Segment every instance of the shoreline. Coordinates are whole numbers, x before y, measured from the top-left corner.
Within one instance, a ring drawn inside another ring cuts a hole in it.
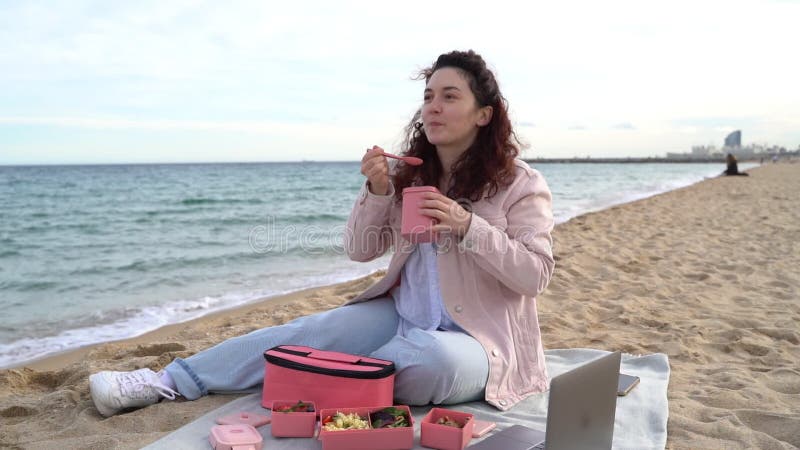
[[[135,336],[88,344],[79,347],[59,351],[12,364],[0,370],[28,367],[37,370],[54,370],[65,364],[73,362],[85,355],[92,349],[105,344],[119,343],[142,344],[161,338],[177,330],[182,326],[233,312],[254,308],[274,301],[280,303],[294,300],[297,294],[311,292],[317,289],[324,289],[355,282],[362,279],[371,277],[373,275],[366,275],[337,283],[299,289],[287,293],[253,299],[245,303],[213,311],[201,316],[179,322],[167,324],[160,327]],[[618,202],[614,201],[596,208],[591,208],[574,216],[570,216],[555,225],[556,228],[571,221],[587,215],[592,214],[679,190],[713,178],[713,176],[705,176],[698,180],[663,191],[649,191],[632,194],[627,198]],[[530,160],[529,162],[547,163],[553,161],[544,161]],[[755,165],[742,170],[746,171],[759,167]]]
[[[338,290],[347,290],[353,285],[362,284],[368,280],[372,280],[385,273],[385,269],[381,269],[372,274],[339,283],[306,288],[283,294],[261,298],[245,304],[215,311],[208,314],[185,321],[166,325],[134,337],[86,345],[82,347],[44,356],[8,367],[0,370],[21,369],[25,368],[40,371],[48,371],[59,370],[82,359],[93,350],[105,345],[144,345],[170,337],[180,332],[182,328],[200,325],[206,322],[219,320],[231,316],[242,316],[259,309],[284,307],[293,302],[299,301],[308,296],[312,296],[319,291]]]

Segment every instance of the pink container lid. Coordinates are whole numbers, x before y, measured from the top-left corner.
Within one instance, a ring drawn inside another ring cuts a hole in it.
[[[436,187],[432,186],[413,186],[415,187],[410,187],[404,188],[402,192],[404,196],[406,193],[417,192],[437,192],[438,194],[439,190]]]
[[[250,425],[242,424],[236,425],[219,425],[212,427],[209,437],[210,442],[213,448],[217,450],[231,450],[235,447],[242,446],[247,446],[257,450],[261,450],[263,446],[263,439],[259,432]]]

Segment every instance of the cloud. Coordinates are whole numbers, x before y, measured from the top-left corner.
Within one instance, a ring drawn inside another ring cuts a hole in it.
[[[750,126],[764,119],[762,116],[747,115],[749,116],[718,116],[696,117],[687,117],[672,119],[671,124],[678,127],[685,126],[712,129],[716,130],[722,128],[732,128]]]
[[[320,124],[303,124],[280,122],[258,121],[212,121],[190,120],[140,120],[120,118],[88,118],[66,117],[15,117],[0,117],[0,124],[11,125],[31,125],[85,128],[111,130],[118,129],[132,129],[161,131],[168,130],[180,130],[263,133],[274,134],[295,133],[311,127],[323,127],[322,131],[333,131],[340,128],[340,126]]]
[[[637,128],[632,124],[628,122],[624,122],[612,126],[611,128],[617,130],[636,130]]]
[[[568,130],[573,131],[584,131],[589,129],[585,126],[580,124],[575,124],[577,125],[572,125],[568,127]]]
[[[729,133],[733,131],[737,130],[737,128],[733,126],[729,125],[725,126],[718,126],[713,128],[712,131],[722,133]]]

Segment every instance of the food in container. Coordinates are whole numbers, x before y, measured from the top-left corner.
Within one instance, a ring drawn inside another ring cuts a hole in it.
[[[272,418],[271,434],[275,437],[313,437],[316,429],[316,408],[313,402],[309,402],[301,400],[297,401],[289,401],[275,400],[272,404]]]

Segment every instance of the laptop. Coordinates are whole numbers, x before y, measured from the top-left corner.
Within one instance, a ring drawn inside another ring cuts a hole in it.
[[[546,431],[544,432],[519,425],[515,425],[492,435],[479,443],[468,447],[475,450],[530,450],[539,449],[554,450],[611,449],[613,436],[621,353],[615,352],[590,362],[552,379],[550,386]]]

